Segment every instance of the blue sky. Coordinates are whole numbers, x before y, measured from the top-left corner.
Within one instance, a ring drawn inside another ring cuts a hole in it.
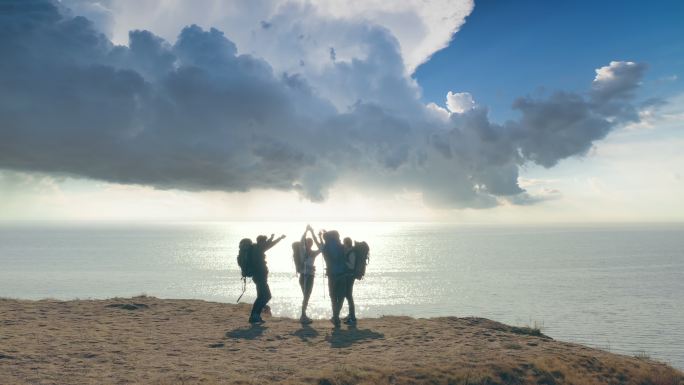
[[[470,92],[477,102],[490,107],[490,113],[495,120],[511,118],[510,104],[518,96],[538,93],[541,89],[585,92],[594,76],[594,69],[614,60],[642,62],[648,64],[648,70],[640,97],[665,97],[683,90],[684,59],[684,2],[673,0],[647,2],[627,1],[534,1],[528,0],[514,1],[476,0],[475,8],[462,28],[454,37],[448,47],[436,53],[414,73],[414,77],[423,88],[423,100],[443,105],[447,91]],[[664,81],[674,75],[678,76],[678,81]]]

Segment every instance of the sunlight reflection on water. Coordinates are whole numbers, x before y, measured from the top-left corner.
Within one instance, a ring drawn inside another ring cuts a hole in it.
[[[555,338],[589,344],[629,355],[641,351],[684,368],[684,332],[681,327],[684,311],[684,227],[678,225],[539,227],[483,227],[436,224],[343,222],[339,223],[311,223],[317,229],[336,229],[344,236],[369,242],[371,253],[367,276],[354,286],[359,318],[389,314],[421,317],[442,316],[481,316],[516,325],[543,323],[546,333]],[[221,223],[0,225],[0,296],[26,298],[101,298],[146,294],[166,298],[193,298],[234,303],[242,289],[236,258],[240,238],[285,233],[288,238],[268,252],[273,315],[298,316],[302,296],[292,262],[290,243],[300,238],[306,223]],[[317,319],[330,317],[323,258],[319,257],[309,314]],[[255,287],[250,281],[243,302],[254,301]]]

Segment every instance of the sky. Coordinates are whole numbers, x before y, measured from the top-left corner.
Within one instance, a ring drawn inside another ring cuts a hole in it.
[[[678,21],[684,13],[682,2],[487,1],[204,1],[201,8],[193,1],[127,0],[7,0],[0,3],[0,175],[0,220],[406,220],[481,223],[674,222],[684,221],[684,133],[684,26]]]

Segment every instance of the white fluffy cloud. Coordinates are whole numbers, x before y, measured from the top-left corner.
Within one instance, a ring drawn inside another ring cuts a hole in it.
[[[315,89],[318,94],[328,100],[341,112],[358,102],[372,102],[382,98],[388,103],[389,95],[396,94],[394,108],[401,111],[409,107],[399,100],[406,97],[413,99],[421,92],[412,81],[405,82],[406,76],[438,50],[447,46],[453,35],[463,24],[475,5],[472,0],[418,0],[396,1],[364,0],[237,0],[233,1],[205,0],[198,2],[178,0],[62,0],[62,4],[71,8],[74,15],[83,15],[95,21],[97,27],[106,30],[115,44],[128,44],[130,30],[148,30],[173,43],[184,27],[195,24],[205,29],[216,28],[222,31],[236,46],[239,53],[252,55],[263,59],[278,73],[296,73]],[[383,71],[388,77],[401,76],[403,83],[400,89],[389,90],[397,82],[393,80],[381,81]],[[392,65],[396,68],[383,68],[377,64]],[[397,55],[391,60],[384,59],[386,55]],[[379,81],[366,82],[370,76]],[[373,68],[364,63],[375,62]]]
[[[640,83],[639,82],[646,68],[643,64],[627,61],[611,61],[608,66],[601,67],[595,70],[596,75],[592,84],[592,91],[595,97],[603,99],[612,98],[626,98],[632,96],[632,93]]]
[[[466,92],[460,93],[454,93],[449,91],[446,98],[446,105],[448,109],[452,113],[458,113],[460,114],[472,109],[476,106],[473,98],[471,94]]]
[[[298,64],[301,59],[307,62],[316,62],[327,58],[330,46],[352,58],[362,53],[346,41],[346,32],[326,28],[318,23],[319,19],[353,21],[364,20],[388,29],[397,39],[403,59],[409,72],[425,61],[435,52],[447,46],[453,35],[464,23],[466,18],[474,8],[474,0],[411,0],[395,1],[373,0],[204,0],[200,2],[177,0],[61,0],[66,5],[74,9],[74,13],[86,15],[105,27],[115,42],[122,44],[127,42],[128,31],[136,29],[146,29],[154,31],[167,40],[174,41],[179,31],[187,25],[196,24],[206,28],[215,27],[225,32],[239,47],[266,59],[277,69],[287,69],[279,65]],[[290,58],[285,58],[277,48],[264,42],[271,35],[267,31],[271,26],[282,27],[278,24],[290,24],[289,36],[279,37],[279,43],[287,39],[286,45],[307,45],[307,52],[318,45],[313,55],[300,56],[305,52],[293,52],[301,55]]]

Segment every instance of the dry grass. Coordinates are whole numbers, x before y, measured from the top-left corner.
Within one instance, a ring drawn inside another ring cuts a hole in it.
[[[579,345],[555,341],[541,334],[538,328],[518,328],[479,318],[460,318],[414,319],[406,317],[386,317],[362,320],[357,328],[333,329],[327,321],[320,320],[305,328],[293,320],[272,318],[262,327],[251,327],[245,322],[250,307],[190,300],[160,300],[149,296],[99,301],[36,301],[0,300],[0,384],[136,384],[140,385],[291,384],[345,385],[360,384],[502,385],[527,384],[557,384],[684,385],[683,373],[649,359],[621,356]]]

